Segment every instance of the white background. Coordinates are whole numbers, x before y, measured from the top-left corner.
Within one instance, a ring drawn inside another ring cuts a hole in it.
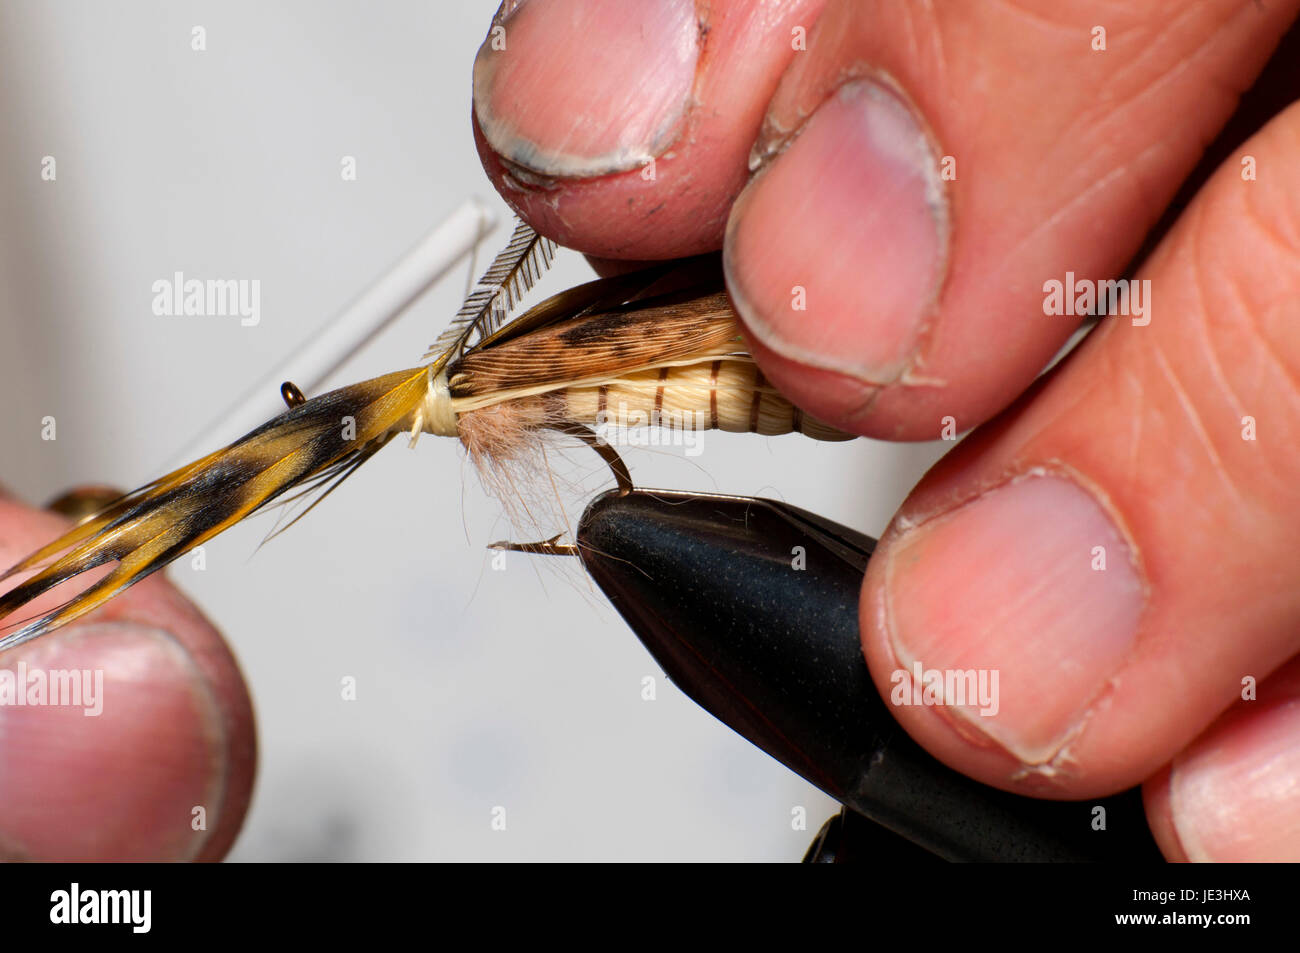
[[[469,92],[472,60],[495,7],[488,2],[0,2],[0,480],[34,503],[79,483],[139,484],[466,197],[477,193],[500,210],[502,224],[480,253],[489,259],[508,234],[508,213],[483,175],[471,141]],[[672,686],[581,571],[512,555],[505,572],[492,571],[484,544],[512,533],[452,442],[426,436],[414,452],[394,443],[287,534],[258,549],[274,516],[237,528],[207,547],[205,572],[179,562],[170,574],[228,635],[250,684],[258,716],[261,759],[254,804],[232,860],[798,859],[836,804],[698,709]],[[798,435],[776,438],[706,434],[703,455],[632,449],[626,455],[638,484],[774,496],[875,534],[939,450],[935,445],[817,444]],[[350,361],[331,387],[413,365],[457,308],[466,277],[461,270]],[[242,328],[237,318],[154,316],[151,285],[179,270],[192,277],[261,280],[262,323]],[[580,256],[563,251],[543,294],[591,277]],[[592,492],[602,486],[588,459],[573,457]],[[56,416],[58,440],[40,440],[40,419]],[[358,679],[358,701],[340,700],[342,677]],[[641,700],[643,676],[658,677],[658,700]],[[357,181],[341,179],[342,156],[356,156]],[[57,181],[40,179],[44,155],[57,158]],[[491,808],[506,807],[507,830],[491,830]],[[193,26],[206,28],[207,51],[191,50]],[[794,807],[807,808],[808,830],[791,830]]]

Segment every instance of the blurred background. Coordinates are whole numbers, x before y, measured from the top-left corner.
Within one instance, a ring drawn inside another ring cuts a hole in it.
[[[0,446],[0,481],[33,504],[83,482],[138,486],[471,194],[497,209],[500,224],[478,253],[481,268],[507,239],[511,216],[483,176],[469,130],[471,63],[496,7],[486,0],[343,2],[0,0]],[[581,570],[512,554],[503,571],[493,570],[485,544],[514,534],[453,441],[426,436],[412,452],[396,441],[291,531],[258,548],[276,518],[264,515],[207,545],[204,571],[179,561],[169,573],[226,634],[252,687],[262,756],[252,809],[231,860],[797,860],[837,804],[701,711],[671,685]],[[776,438],[707,434],[698,457],[673,447],[625,450],[637,484],[777,497],[875,535],[945,445],[819,444],[797,435]],[[458,308],[469,268],[464,265],[352,358],[329,387],[412,366]],[[260,280],[261,319],[155,316],[152,285],[179,270],[189,277]],[[610,481],[580,452],[561,474],[574,482],[571,512]],[[565,250],[532,300],[592,276],[582,257]],[[57,418],[57,441],[40,439],[44,416]],[[344,156],[355,156],[355,181],[340,175]],[[343,701],[340,684],[354,677],[357,700]],[[506,808],[506,830],[492,829],[493,808]],[[656,700],[642,700],[645,676],[656,679]],[[44,157],[54,157],[55,179],[42,178]],[[806,830],[791,823],[798,807],[807,814]],[[197,26],[207,48],[192,49]]]

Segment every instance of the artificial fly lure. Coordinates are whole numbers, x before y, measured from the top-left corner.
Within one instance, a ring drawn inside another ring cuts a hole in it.
[[[509,321],[510,312],[551,263],[556,245],[521,222],[446,330],[423,357],[428,362],[307,399],[289,382],[281,388],[288,410],[225,447],[122,496],[0,575],[0,582],[24,571],[40,570],[0,597],[0,621],[66,581],[90,569],[117,562],[103,578],[43,615],[0,626],[0,650],[11,648],[72,622],[231,526],[271,505],[319,493],[290,526],[400,433],[459,437],[486,483],[508,497],[514,473],[537,464],[532,454],[544,432],[567,434],[593,447],[611,468],[621,493],[633,487],[626,465],[598,431],[608,427],[647,426],[777,434],[800,432],[819,440],[848,440],[852,436],[804,414],[768,384],[747,352],[715,259],[668,263],[643,271],[597,280],[563,291]],[[575,555],[578,549],[555,536],[542,542],[492,544],[500,548],[539,554]]]

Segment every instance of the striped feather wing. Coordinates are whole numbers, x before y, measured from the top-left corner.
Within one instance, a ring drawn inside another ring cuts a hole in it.
[[[416,367],[333,391],[293,408],[226,447],[130,493],[23,560],[0,577],[43,566],[40,571],[0,597],[0,650],[10,648],[75,620],[202,543],[294,490],[311,489],[346,478],[413,416],[427,389],[428,370]],[[13,621],[13,614],[60,584],[88,570],[117,561],[111,572],[64,603],[35,619]]]
[[[613,378],[635,370],[745,353],[745,347],[734,312],[724,291],[707,294],[674,295],[607,312],[563,321],[506,342],[467,353],[447,368],[452,398],[510,398],[522,392],[535,393]]]

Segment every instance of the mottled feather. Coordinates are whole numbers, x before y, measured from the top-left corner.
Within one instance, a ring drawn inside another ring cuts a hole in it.
[[[669,296],[660,303],[644,302],[631,309],[596,314],[556,324],[504,343],[475,350],[454,361],[447,369],[452,398],[482,397],[497,394],[505,396],[525,388],[536,394],[550,388],[574,386],[644,368],[743,352],[744,346],[734,312],[724,292],[703,296]]]
[[[74,620],[288,492],[320,477],[346,476],[409,421],[427,390],[426,368],[402,371],[333,391],[293,408],[226,447],[149,484],[119,500],[11,568],[0,579],[52,562],[0,598],[0,619],[84,571],[115,561],[119,563],[110,573],[73,598],[0,639],[0,650],[7,649]]]

